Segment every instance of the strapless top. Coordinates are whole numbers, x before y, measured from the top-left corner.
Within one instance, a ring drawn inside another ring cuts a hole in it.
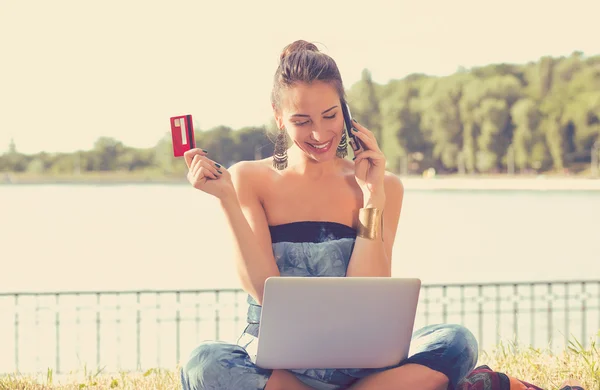
[[[349,226],[333,222],[307,221],[289,223],[280,225],[270,226],[273,252],[281,276],[328,277],[345,277],[356,238],[356,231]],[[248,299],[249,306],[247,316],[248,326],[244,332],[257,337],[261,312],[261,307],[249,294]]]

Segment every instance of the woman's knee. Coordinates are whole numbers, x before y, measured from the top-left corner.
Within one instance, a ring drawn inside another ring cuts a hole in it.
[[[192,352],[188,360],[183,366],[181,372],[181,382],[184,390],[223,390],[227,389],[248,390],[264,389],[271,371],[257,367],[250,358],[246,350],[238,345],[215,341],[202,343]]]
[[[417,353],[428,350],[444,350],[444,355],[455,356],[460,356],[467,360],[474,365],[478,362],[478,343],[472,332],[467,328],[458,324],[437,324],[435,325],[430,325],[420,329],[414,334],[411,347],[414,347]]]
[[[454,385],[468,374],[476,366],[478,359],[478,344],[472,332],[462,325],[454,324],[441,324],[427,326],[415,332],[411,346],[411,352],[408,361],[414,363],[425,365],[437,371],[443,372],[450,380]]]
[[[221,382],[219,380],[226,372],[226,368],[223,362],[223,355],[227,353],[227,349],[232,347],[227,344],[220,342],[211,341],[202,343],[192,351],[188,359],[182,367],[181,372],[182,385],[185,390],[198,390],[206,388],[214,389],[211,385]]]
[[[474,368],[478,360],[478,344],[476,339],[472,332],[467,328],[461,325],[455,324],[445,325],[448,333],[448,348],[453,351],[451,353],[459,355],[467,370],[470,371]]]

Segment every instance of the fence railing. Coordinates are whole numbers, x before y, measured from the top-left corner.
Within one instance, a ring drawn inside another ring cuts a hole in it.
[[[246,324],[247,296],[243,291],[235,289],[216,290],[155,291],[37,292],[0,293],[0,372],[36,373],[51,369],[58,373],[93,367],[108,371],[137,370],[160,367],[174,368],[202,340],[221,340],[235,343]],[[489,350],[503,341],[516,341],[521,345],[560,350],[574,338],[586,347],[600,329],[600,281],[567,281],[440,285],[422,285],[414,329],[432,323],[459,323],[469,328],[477,338],[481,349]]]

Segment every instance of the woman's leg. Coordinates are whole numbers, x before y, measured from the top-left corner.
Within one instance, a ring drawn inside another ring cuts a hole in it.
[[[413,364],[409,364],[393,368],[368,376],[354,384],[350,389],[355,390],[369,390],[373,389],[386,390],[411,390],[415,389],[430,390],[444,390],[448,389],[448,378],[443,374],[424,366]]]
[[[273,370],[272,374],[269,379],[265,388],[265,390],[313,390],[313,388],[306,385],[296,378],[296,376],[290,372],[286,370]]]
[[[212,341],[203,343],[194,350],[181,370],[181,381],[183,390],[227,390],[231,389],[248,390],[264,390],[272,371],[257,367],[251,360],[246,350],[238,345]]]
[[[467,329],[459,325],[444,325],[427,326],[415,332],[412,339],[409,357],[397,367],[370,374],[356,382],[350,389],[355,390],[377,389],[382,390],[390,389],[396,390],[416,388],[426,390],[455,389],[457,385],[476,365],[478,358],[478,345],[472,333]]]
[[[219,342],[205,342],[195,349],[186,363],[181,370],[181,381],[183,390],[272,390],[312,390],[312,388],[304,384],[288,371],[263,369],[255,365],[250,358],[246,350],[238,345]]]

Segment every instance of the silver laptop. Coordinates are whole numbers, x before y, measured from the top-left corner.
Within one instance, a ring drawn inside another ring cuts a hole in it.
[[[380,368],[396,364],[407,357],[413,330],[421,283],[420,279],[379,277],[273,277],[266,279],[255,363],[260,367],[271,369],[352,368]]]

